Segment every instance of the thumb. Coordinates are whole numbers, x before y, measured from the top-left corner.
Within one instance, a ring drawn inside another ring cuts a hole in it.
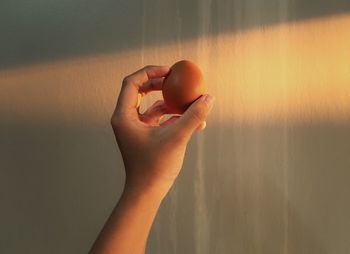
[[[210,111],[212,107],[214,99],[211,95],[207,94],[202,96],[193,103],[175,123],[173,127],[178,135],[187,140],[191,137],[192,133],[199,127],[206,118]]]

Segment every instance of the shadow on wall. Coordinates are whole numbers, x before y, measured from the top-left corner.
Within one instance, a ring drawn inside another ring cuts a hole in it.
[[[114,137],[107,118],[104,124],[98,125],[87,121],[83,125],[81,120],[76,123],[61,123],[66,120],[57,118],[56,120],[49,119],[20,121],[19,119],[3,119],[0,128],[1,143],[0,186],[0,197],[2,201],[0,222],[1,226],[0,235],[0,253],[87,253],[94,240],[120,195],[123,186],[124,172],[120,154],[114,141]]]
[[[15,0],[11,1],[0,1],[0,29],[1,33],[0,48],[0,68],[7,68],[14,65],[18,65],[52,61],[56,59],[84,55],[88,55],[161,44],[196,38],[204,34],[208,36],[228,32],[233,32],[267,25],[331,15],[347,12],[350,10],[350,1],[346,0],[284,0],[256,1],[258,0],[240,1],[236,0],[190,1],[183,0],[175,1],[138,1],[134,0],[126,1],[105,0],[101,1],[50,1],[36,0],[32,1]]]
[[[178,193],[176,203],[168,197],[162,206],[149,242],[149,253],[195,253],[198,245],[212,253],[263,253],[282,253],[286,247],[291,254],[306,251],[310,253],[342,253],[350,248],[348,238],[350,226],[348,216],[350,209],[348,199],[349,189],[348,185],[350,161],[348,155],[350,145],[348,132],[350,125],[324,122],[310,124],[292,124],[287,127],[277,122],[266,125],[225,124],[218,126],[210,123],[202,138],[205,157],[202,168],[198,171],[198,158],[196,154],[197,139],[193,138],[188,150],[184,167],[172,191]],[[111,210],[120,192],[123,179],[123,169],[108,122],[98,127],[91,123],[62,126],[61,122],[20,122],[8,121],[0,126],[1,133],[7,133],[1,141],[7,148],[3,153],[2,168],[6,172],[0,179],[0,196],[6,205],[2,209],[1,224],[2,238],[0,253],[86,253]],[[197,185],[203,185],[200,193],[196,192]],[[197,174],[204,174],[201,181]]]
[[[224,129],[212,127],[207,130],[204,144],[206,157],[203,162],[204,168],[204,183],[202,208],[197,210],[196,216],[202,216],[200,221],[203,225],[207,223],[208,237],[200,243],[211,250],[207,253],[256,253],[258,249],[262,253],[283,253],[286,248],[288,253],[324,253],[342,252],[349,249],[350,245],[346,239],[349,234],[350,222],[346,215],[350,210],[350,206],[346,200],[349,193],[348,185],[350,160],[347,154],[350,147],[349,124],[325,121],[316,121],[312,123],[289,123],[287,127],[281,122],[274,122],[268,125],[226,124]],[[203,217],[201,211],[206,211],[207,215]],[[195,174],[194,179],[198,179]]]

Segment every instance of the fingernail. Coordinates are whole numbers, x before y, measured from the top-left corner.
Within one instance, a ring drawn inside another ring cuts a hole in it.
[[[205,94],[204,102],[210,107],[212,107],[213,103],[215,99],[214,97],[208,94],[206,96]]]

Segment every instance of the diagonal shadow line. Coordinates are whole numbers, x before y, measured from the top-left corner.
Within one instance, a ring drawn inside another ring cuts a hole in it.
[[[350,11],[350,1],[346,0],[267,0],[263,1],[253,0],[246,1],[236,0],[189,1],[185,0],[171,1],[164,1],[150,0],[146,2],[135,0],[71,1],[67,0],[57,1],[32,0],[32,1],[18,0],[0,2],[0,68],[5,69],[13,66],[54,61],[58,59],[93,54],[119,51],[148,46],[155,46],[181,40],[193,39],[205,35],[214,36],[223,33],[234,33],[258,27],[345,13]]]

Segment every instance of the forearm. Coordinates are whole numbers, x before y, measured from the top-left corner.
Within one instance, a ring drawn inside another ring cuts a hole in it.
[[[93,254],[124,254],[128,253],[135,254],[142,254],[145,252],[145,248],[149,232],[164,195],[154,187],[145,189],[138,189],[126,186],[120,199],[109,218],[94,245],[90,253]]]

